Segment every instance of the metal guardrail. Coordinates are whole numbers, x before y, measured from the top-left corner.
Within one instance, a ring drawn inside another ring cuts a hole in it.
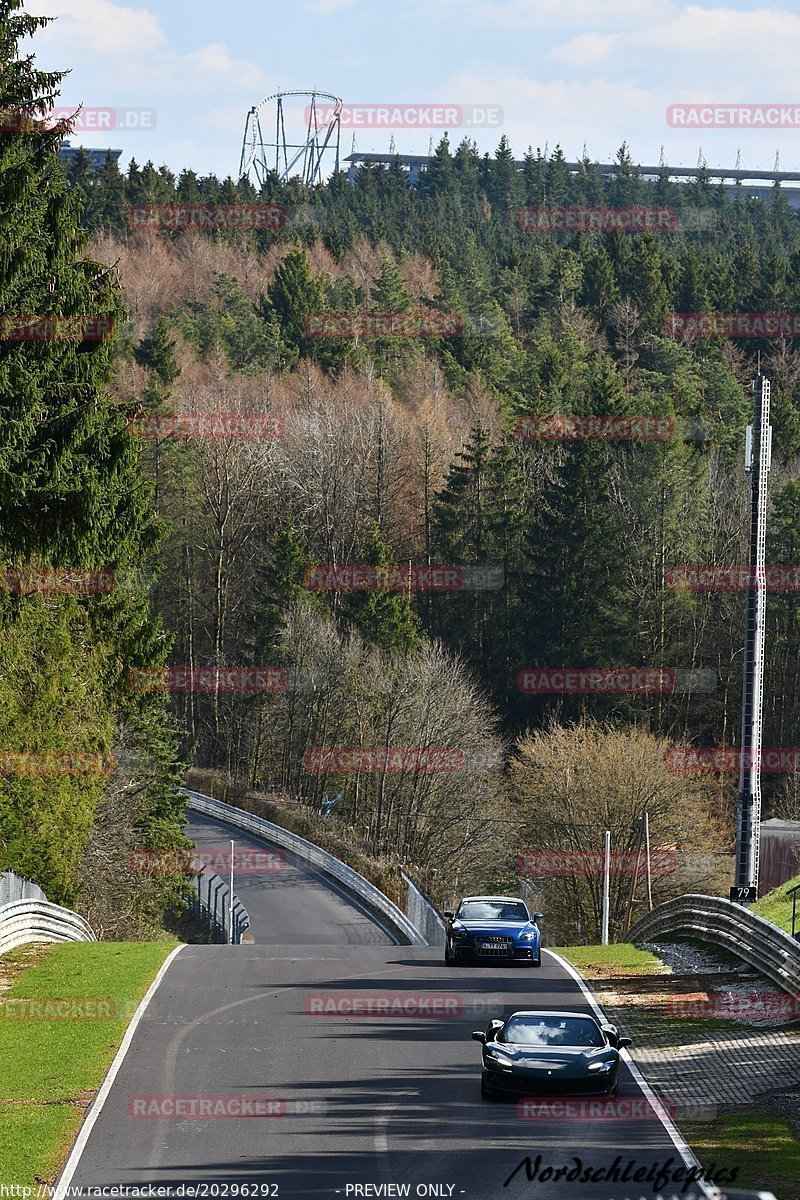
[[[800,884],[786,891],[786,896],[792,898],[792,937],[800,941],[800,930],[797,925],[797,912],[798,894],[800,894]]]
[[[11,870],[0,873],[0,907],[18,900],[26,899],[46,901],[47,897],[41,887],[29,880],[19,876]]]
[[[230,889],[228,883],[216,873],[206,869],[199,861],[195,860],[193,865],[199,872],[194,881],[194,894],[189,903],[190,910],[196,919],[207,926],[217,942],[228,944],[230,940]],[[244,934],[250,926],[250,918],[243,904],[234,891],[233,904],[233,944],[240,944]]]
[[[424,936],[400,909],[374,885],[353,869],[307,840],[269,821],[222,802],[187,789],[182,790],[188,798],[187,807],[249,832],[293,853],[297,857],[336,882],[385,921],[391,932],[402,944],[423,945],[428,944]]]
[[[724,898],[693,894],[687,894],[659,905],[635,924],[626,936],[631,942],[658,941],[669,935],[683,935],[720,945],[753,967],[793,996],[800,996],[800,945],[787,933],[741,906]]]
[[[23,899],[0,906],[0,955],[19,946],[36,942],[97,941],[96,937],[86,920],[70,910],[46,901]]]
[[[406,913],[408,917],[417,929],[421,931],[429,945],[444,946],[446,938],[446,929],[444,921],[430,901],[405,872],[401,871],[401,875],[407,886]]]

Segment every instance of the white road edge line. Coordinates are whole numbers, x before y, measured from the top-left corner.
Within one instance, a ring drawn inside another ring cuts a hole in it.
[[[76,1140],[62,1172],[53,1189],[54,1200],[60,1200],[73,1177],[92,1129],[101,1112],[116,1077],[121,1067],[139,1024],[164,975],[175,957],[186,946],[182,944],[175,947],[165,960],[135,1012],[121,1044],[96,1097],[80,1129]]]
[[[634,1079],[648,1100],[685,1164],[689,1168],[702,1168],[702,1165],[686,1142],[678,1128],[664,1110],[663,1102],[659,1101],[645,1078],[627,1050],[619,1051]],[[551,956],[568,972],[578,985],[587,1001],[596,1015],[604,1020],[608,1019],[590,987],[570,962],[552,950],[543,948],[543,952]],[[715,1186],[706,1183],[699,1178],[696,1185],[709,1200],[723,1200],[723,1193]]]

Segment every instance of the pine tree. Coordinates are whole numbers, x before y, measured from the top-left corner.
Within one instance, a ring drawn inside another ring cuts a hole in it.
[[[348,598],[344,611],[370,641],[383,650],[411,653],[420,647],[421,637],[418,622],[413,613],[409,594],[406,590],[393,587],[382,587],[376,580],[376,586],[364,591],[354,591]],[[396,557],[384,538],[379,523],[373,522],[363,543],[360,558],[362,564],[382,568],[398,568]]]
[[[289,524],[280,529],[276,537],[263,582],[256,586],[254,601],[253,635],[256,660],[267,662],[270,655],[274,655],[277,638],[287,611],[291,604],[300,597],[305,597],[308,603],[315,604],[322,613],[326,607],[321,594],[307,588],[307,573],[315,566],[305,538],[293,525]]]
[[[521,206],[524,194],[524,183],[518,168],[507,136],[503,135],[496,150],[492,171],[489,199],[493,206],[503,213],[515,213]]]
[[[313,337],[309,330],[307,319],[324,311],[323,288],[311,272],[310,264],[304,251],[299,249],[291,252],[278,267],[273,280],[267,287],[266,297],[262,297],[259,311],[265,320],[272,314],[277,319],[283,340],[287,347],[304,357],[317,358],[320,353],[320,339]]]
[[[41,123],[0,131],[0,312],[8,317],[50,318],[50,336],[21,340],[3,329],[0,359],[0,561],[22,570],[45,568],[115,572],[117,586],[106,595],[13,595],[0,606],[0,661],[4,675],[21,652],[31,675],[9,673],[3,745],[19,749],[110,750],[110,738],[125,724],[142,772],[138,807],[140,831],[156,827],[183,845],[175,747],[151,738],[155,725],[168,726],[162,697],[129,691],[127,668],[161,666],[166,652],[160,625],[149,612],[146,591],[133,577],[155,550],[161,533],[151,513],[151,488],[142,475],[138,448],[126,427],[126,411],[110,399],[113,339],[107,334],[123,315],[118,281],[112,270],[84,256],[85,236],[79,228],[79,197],[71,192],[55,153],[66,130]],[[0,781],[0,819],[7,834],[5,866],[38,861],[37,877],[53,899],[75,896],[80,886],[75,873],[102,791],[102,779],[72,775]],[[53,107],[61,74],[36,71],[33,56],[19,57],[18,42],[35,34],[48,20],[23,13],[20,0],[0,0],[0,111],[43,114]],[[93,319],[91,332],[65,326],[65,320]],[[54,724],[38,719],[39,711],[61,715]],[[63,650],[71,636],[76,646],[70,657]],[[58,814],[70,808],[69,821],[60,826]]]
[[[408,312],[412,306],[412,301],[403,281],[396,263],[392,259],[386,258],[382,262],[380,274],[373,285],[370,294],[371,306],[374,312],[391,314]]]

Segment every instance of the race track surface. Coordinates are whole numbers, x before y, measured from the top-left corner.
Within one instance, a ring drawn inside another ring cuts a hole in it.
[[[256,945],[186,947],[175,957],[147,1009],[70,1182],[75,1185],[169,1188],[177,1196],[380,1197],[551,1198],[605,1200],[680,1194],[682,1185],[657,1180],[657,1165],[674,1172],[684,1166],[670,1136],[625,1068],[618,1109],[554,1100],[531,1116],[514,1101],[484,1102],[479,1096],[480,1046],[470,1040],[470,1032],[523,1006],[591,1011],[574,978],[545,951],[543,968],[444,967],[441,949],[392,945],[386,933],[301,864],[292,862],[280,874],[242,876],[236,886],[251,916]],[[193,815],[190,830],[200,845],[225,845],[230,828]],[[527,1155],[536,1178],[529,1180],[524,1166],[507,1182]],[[254,1115],[221,1115],[239,1109],[243,1098]],[[237,844],[264,845],[235,831]],[[177,1096],[183,1097],[183,1115],[172,1115]],[[683,1196],[699,1195],[692,1185]]]

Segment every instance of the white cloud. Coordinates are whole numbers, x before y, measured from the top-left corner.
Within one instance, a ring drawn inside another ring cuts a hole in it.
[[[497,29],[521,30],[546,27],[587,26],[611,26],[634,28],[651,25],[664,20],[676,11],[675,3],[669,0],[567,0],[477,0],[425,0],[428,11],[438,9],[460,20]]]
[[[620,34],[587,33],[578,36],[563,44],[554,48],[550,53],[549,57],[553,60],[577,67],[587,66],[606,58],[615,45],[620,39]]]
[[[68,48],[70,58],[88,59],[95,55],[132,55],[149,53],[164,45],[167,40],[157,20],[147,8],[120,6],[109,0],[47,0],[45,7],[47,14],[59,18],[38,35],[36,42],[56,44],[59,50]]]
[[[310,11],[325,16],[334,15],[349,8],[353,7],[355,0],[310,0],[305,6]]]
[[[208,78],[208,82],[217,87],[229,83],[241,88],[259,89],[264,84],[265,76],[262,70],[254,64],[240,59],[234,59],[226,47],[218,42],[189,53],[185,57],[185,65],[193,72],[198,71]]]
[[[724,7],[706,8],[687,6],[671,19],[649,30],[633,34],[631,40],[642,45],[651,45],[660,52],[671,51],[680,55],[698,53],[708,56],[712,50],[716,62],[721,55],[732,56],[755,71],[759,62],[764,66],[768,62],[771,75],[775,56],[783,57],[791,45],[794,56],[800,49],[800,17],[788,11],[775,8],[739,11]],[[759,53],[764,53],[767,57],[759,59]]]
[[[204,128],[212,129],[228,134],[237,135],[241,139],[245,126],[246,112],[241,104],[228,104],[206,110],[200,117]]]
[[[451,76],[441,88],[441,94],[473,103],[497,104],[504,109],[504,124],[492,132],[496,144],[503,133],[507,135],[517,155],[521,157],[529,144],[543,148],[547,141],[551,150],[558,142],[569,160],[579,157],[585,142],[591,157],[604,161],[637,132],[643,135],[655,120],[663,120],[664,104],[652,93],[630,79],[560,79],[545,81],[525,77],[511,71],[498,74],[494,67],[472,65],[469,72]],[[474,135],[475,130],[460,129],[451,134],[451,143]]]

